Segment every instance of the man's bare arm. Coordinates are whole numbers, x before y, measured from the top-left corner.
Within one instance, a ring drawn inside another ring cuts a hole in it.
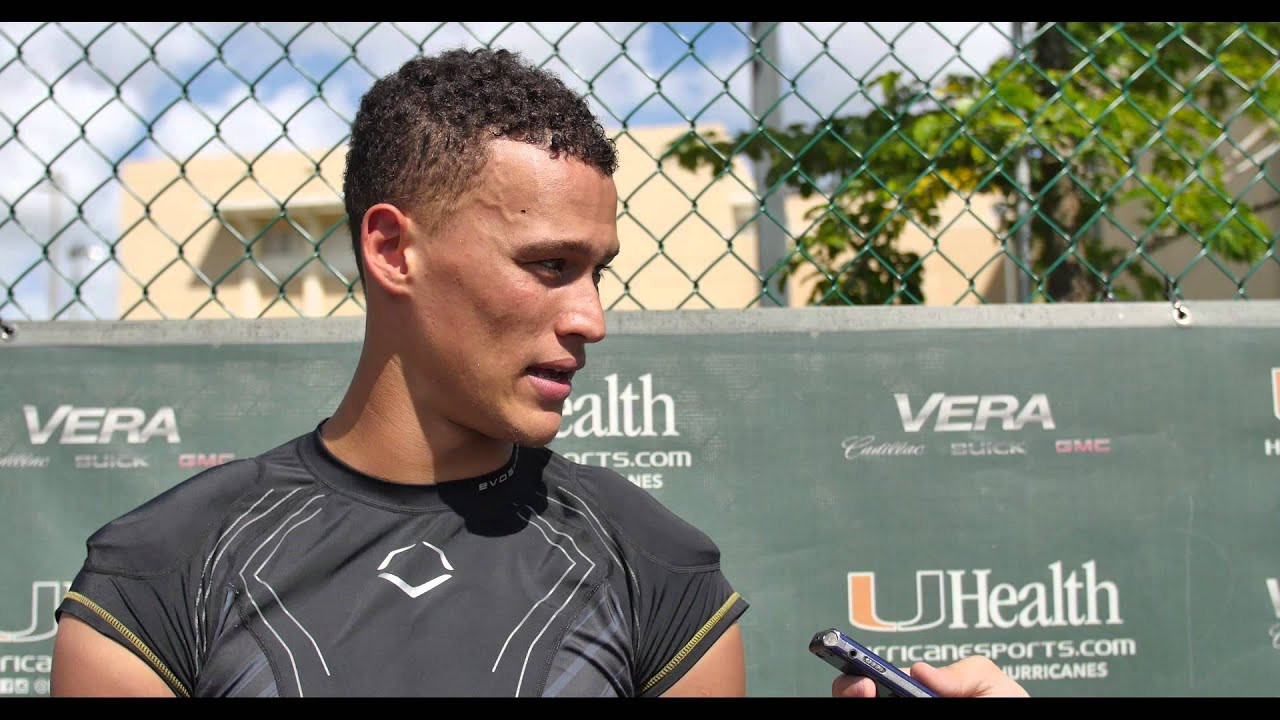
[[[125,647],[102,634],[87,624],[68,614],[63,614],[60,619],[54,647],[51,675],[51,695],[57,697],[173,697],[174,693],[165,681],[142,660]]]

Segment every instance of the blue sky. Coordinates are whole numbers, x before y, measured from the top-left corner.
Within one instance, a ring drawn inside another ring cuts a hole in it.
[[[65,255],[78,244],[101,256],[117,234],[121,187],[112,168],[128,159],[170,155],[182,161],[197,154],[237,152],[247,157],[271,148],[299,148],[317,157],[343,142],[360,97],[373,80],[418,53],[490,43],[515,50],[559,74],[575,91],[586,92],[606,128],[717,123],[736,131],[751,126],[750,23],[446,23],[178,23],[0,23],[0,253],[0,318],[49,318],[51,274],[40,250],[55,224],[62,229],[51,248],[53,266],[69,277],[103,261],[77,267]],[[903,67],[925,79],[953,72],[980,71],[1009,50],[1008,23],[784,23],[778,28],[784,100],[779,123],[808,123],[826,115],[865,111],[869,107],[860,82]],[[98,317],[113,317],[120,272],[110,259],[83,285],[87,303]],[[55,276],[52,303],[70,302],[70,288]]]

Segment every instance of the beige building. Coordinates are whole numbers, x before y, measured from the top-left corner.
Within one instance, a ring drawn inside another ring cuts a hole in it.
[[[180,167],[166,158],[126,163],[120,176],[131,192],[123,193],[122,238],[116,251],[121,265],[119,311],[124,319],[326,316],[362,313],[362,299],[340,196],[345,147],[327,153],[275,152],[262,155],[250,167],[236,155],[197,156]],[[711,171],[689,172],[671,160],[660,164],[656,159],[687,126],[631,129],[616,140],[621,162],[618,170],[620,255],[600,286],[606,310],[754,307],[759,291],[751,173],[742,163],[734,166],[734,176],[714,180]],[[923,288],[928,305],[947,305],[1005,301],[1007,289],[1001,247],[992,230],[997,226],[994,198],[976,196],[967,201],[955,196],[941,207],[938,239],[909,224],[898,247],[925,256]],[[1181,279],[1186,297],[1230,298],[1236,288],[1211,262],[1201,261]],[[1250,298],[1280,297],[1280,264],[1268,263],[1248,281]],[[1191,242],[1171,245],[1153,255],[1163,268],[1181,273],[1200,246]],[[810,224],[806,211],[823,201],[786,199],[786,221],[793,236],[802,234]],[[802,270],[788,283],[790,305],[806,304],[814,274]],[[1112,227],[1103,233],[1108,242],[1134,245]],[[1280,227],[1280,210],[1271,210],[1270,224]]]

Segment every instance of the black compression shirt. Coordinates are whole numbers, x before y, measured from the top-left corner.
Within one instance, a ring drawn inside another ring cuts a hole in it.
[[[482,477],[428,486],[394,484],[361,474],[328,453],[316,430],[262,455],[203,471],[91,535],[86,559],[58,613],[70,613],[136,653],[181,696],[542,696],[659,695],[681,677],[748,607],[720,572],[718,549],[710,539],[613,471],[575,464],[546,449],[517,448],[506,467]]]

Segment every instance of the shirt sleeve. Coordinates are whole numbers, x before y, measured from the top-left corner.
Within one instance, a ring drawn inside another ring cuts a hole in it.
[[[204,638],[208,619],[218,617],[214,608],[208,608],[208,588],[201,588],[203,546],[222,518],[221,511],[261,476],[257,462],[245,459],[209,469],[185,481],[103,526],[86,540],[86,558],[55,614],[59,621],[65,612],[130,650],[160,676],[179,697],[194,695]]]
[[[194,679],[194,632],[182,590],[181,573],[176,571],[151,577],[134,577],[95,568],[92,564],[95,555],[91,547],[89,559],[78,573],[56,613],[59,620],[64,612],[72,615],[128,649],[141,659],[166,682],[178,697],[191,696]]]
[[[632,574],[631,604],[638,625],[633,643],[633,682],[637,696],[657,696],[663,694],[691,669],[749,607],[721,570],[721,550],[707,534],[669,509],[650,494],[631,485],[630,481],[598,468],[593,473],[594,485],[602,494],[613,493],[608,504],[624,559]]]
[[[722,571],[720,547],[704,532],[612,469],[571,463],[568,478],[589,499],[588,507],[596,506],[606,523],[624,569],[618,580],[626,583],[627,614],[632,622],[628,645],[632,694],[644,697],[660,696],[682,679],[747,610],[749,605]]]
[[[748,608],[747,602],[733,588],[717,564],[683,567],[660,563],[653,558],[645,558],[646,562],[636,563],[639,591],[636,603],[641,631],[637,649],[637,693],[641,696],[658,696],[665,692],[690,670],[706,652]]]

